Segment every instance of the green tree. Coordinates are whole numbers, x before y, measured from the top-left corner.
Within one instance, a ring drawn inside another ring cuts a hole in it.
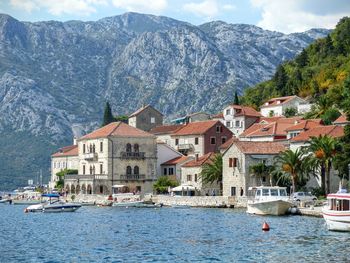
[[[301,53],[296,57],[295,61],[300,68],[305,67],[307,65],[308,61],[308,55],[306,50],[304,48]]]
[[[322,120],[325,125],[330,125],[342,114],[337,109],[332,107],[332,108],[327,109],[324,113],[320,116]]]
[[[288,94],[284,94],[284,89],[287,83],[288,79],[288,78],[287,74],[283,65],[279,65],[277,68],[276,72],[273,79],[275,83],[277,91],[281,91],[283,97],[284,96]]]
[[[104,116],[102,126],[104,126],[114,121],[114,117],[113,117],[111,108],[109,102],[106,102],[105,108],[104,111]]]
[[[272,166],[268,166],[265,164],[261,162],[250,166],[249,169],[250,173],[260,179],[261,186],[263,183],[263,179],[262,181],[263,176],[265,176],[269,178],[270,185],[272,186],[272,178],[270,174],[271,170],[272,170]]]
[[[277,156],[275,158],[275,162],[276,170],[280,172],[279,175],[284,177],[288,176],[292,183],[292,189],[294,193],[297,189],[298,182],[304,181],[307,177],[308,178],[313,168],[310,161],[310,157],[298,148],[295,152],[289,149],[283,152],[282,152]]]
[[[315,162],[315,166],[318,167],[321,172],[321,186],[327,195],[330,191],[330,174],[332,163],[335,158],[338,148],[337,142],[334,138],[327,135],[323,135],[325,136],[313,137],[311,139],[310,144],[306,149],[307,152],[312,153]]]
[[[284,116],[288,118],[291,117],[296,116],[298,112],[297,108],[293,107],[288,107],[290,108],[286,108],[284,112]]]
[[[222,187],[222,170],[223,172],[222,163],[222,155],[218,153],[219,154],[215,154],[213,158],[208,162],[203,165],[202,170],[199,176],[199,177],[202,181],[203,184],[211,184],[215,182],[219,184],[220,184],[220,190]]]
[[[74,169],[63,169],[65,170],[61,170],[61,171],[56,173],[56,175],[59,179],[56,183],[55,188],[60,189],[62,189],[64,186],[64,179],[65,175],[70,174],[78,174],[78,170]]]
[[[128,122],[128,116],[126,115],[118,115],[120,116],[117,116],[114,118],[114,120],[120,122],[118,121],[123,122],[127,124]]]
[[[168,193],[168,188],[171,187],[171,188],[175,187],[179,185],[178,182],[175,181],[170,178],[171,177],[166,176],[162,176],[160,177],[159,177],[153,186],[155,192],[159,194],[163,194]]]
[[[234,105],[240,105],[240,103],[238,95],[237,90],[235,91],[234,100]]]

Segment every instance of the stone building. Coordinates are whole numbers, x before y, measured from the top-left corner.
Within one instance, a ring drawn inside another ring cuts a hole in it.
[[[66,169],[77,170],[78,170],[79,166],[78,147],[78,145],[74,144],[75,145],[68,146],[61,148],[55,153],[51,155],[51,178],[49,183],[49,187],[50,189],[54,189],[59,179],[56,175],[57,173]]]
[[[194,159],[194,157],[190,156],[182,156],[184,155],[177,157],[167,161],[161,164],[161,175],[163,176],[167,176],[171,177],[178,182],[181,183],[182,179],[182,166],[188,162]]]
[[[163,124],[163,114],[150,105],[148,105],[139,109],[135,112],[130,115],[128,120],[128,124],[133,127],[149,132],[152,128],[154,128]]]
[[[231,145],[227,147],[223,154],[223,196],[237,196],[241,195],[241,191],[245,196],[249,187],[264,185],[269,185],[270,183],[268,176],[257,177],[250,172],[250,166],[260,163],[264,163],[267,165],[272,165],[273,158],[281,152],[285,150],[285,146],[281,143],[277,142],[251,142],[232,140]]]
[[[167,144],[168,145],[172,145],[171,138],[172,140],[171,135],[173,134],[177,131],[184,127],[185,125],[178,124],[176,125],[163,125],[152,128],[149,132],[157,137],[157,141],[161,141]]]
[[[155,136],[151,134],[128,125],[122,122],[113,122],[82,137],[78,141],[78,150],[79,166],[77,175],[67,175],[65,178],[65,189],[71,193],[94,194],[100,194],[107,195],[112,194],[112,185],[125,185],[128,191],[138,192],[143,193],[152,192],[153,185],[157,178],[156,174],[157,164],[157,148]]]
[[[260,111],[261,115],[265,116],[266,117],[279,116],[283,116],[286,109],[290,108],[294,108],[298,113],[302,114],[310,110],[311,106],[308,102],[303,99],[299,97],[294,95],[295,96],[289,96],[283,97],[273,98],[269,100],[262,105],[261,104]]]

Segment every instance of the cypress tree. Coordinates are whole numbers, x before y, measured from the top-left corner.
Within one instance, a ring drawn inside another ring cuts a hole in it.
[[[114,121],[114,117],[113,117],[111,108],[109,103],[107,100],[104,111],[104,116],[102,126],[104,126]]]
[[[235,92],[234,99],[234,105],[240,105],[239,98],[237,93],[237,89]]]

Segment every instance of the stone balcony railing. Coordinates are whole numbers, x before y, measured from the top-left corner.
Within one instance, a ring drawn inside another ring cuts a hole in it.
[[[86,153],[83,155],[85,160],[89,161],[93,161],[98,159],[98,157],[97,153]]]
[[[88,174],[84,175],[72,174],[68,174],[64,176],[65,180],[85,180],[106,180],[108,179],[108,175],[104,174],[100,174],[86,175]]]
[[[121,175],[120,178],[122,180],[145,180],[146,176],[143,174],[127,174],[125,175]]]
[[[178,150],[190,150],[194,148],[193,144],[179,144],[178,146]]]
[[[145,157],[145,152],[121,152],[121,158],[126,159],[144,159]]]

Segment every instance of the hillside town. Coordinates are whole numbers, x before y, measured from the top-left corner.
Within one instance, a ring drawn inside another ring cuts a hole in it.
[[[249,188],[263,185],[270,186],[276,183],[270,174],[254,171],[254,166],[272,166],[277,155],[289,149],[296,151],[308,145],[313,137],[326,136],[333,138],[339,138],[344,135],[344,126],[349,123],[343,114],[330,125],[325,125],[321,119],[303,119],[302,115],[311,109],[311,104],[297,96],[290,96],[271,99],[260,106],[260,113],[251,107],[231,104],[224,108],[220,113],[213,115],[202,112],[194,113],[172,120],[168,124],[163,123],[164,115],[149,104],[129,115],[128,122],[112,122],[79,138],[74,138],[73,145],[63,147],[51,156],[51,175],[50,188],[54,190],[61,179],[56,173],[66,171],[62,188],[65,193],[73,195],[95,195],[108,196],[114,194],[119,187],[125,192],[137,193],[142,195],[154,193],[153,186],[159,177],[165,176],[177,182],[176,192],[169,188],[169,194],[192,196],[215,196],[244,197],[248,192]],[[204,166],[211,163],[219,153],[222,157],[222,181],[203,181],[201,174]],[[339,187],[340,179],[335,169],[330,170],[329,192],[336,192]],[[321,187],[320,174],[309,178],[304,188],[310,191]],[[289,118],[284,116],[286,109],[295,108],[297,115]]]

